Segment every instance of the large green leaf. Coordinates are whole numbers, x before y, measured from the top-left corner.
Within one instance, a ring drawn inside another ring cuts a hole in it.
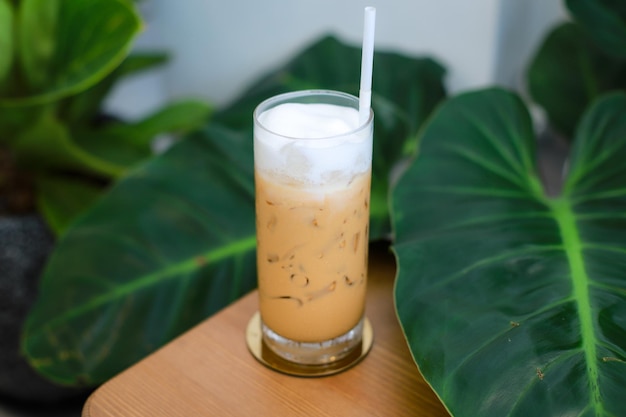
[[[443,105],[424,129],[418,156],[401,178],[393,195],[394,248],[400,265],[394,294],[399,318],[415,360],[422,373],[453,415],[461,416],[553,416],[614,417],[626,415],[626,402],[623,398],[626,376],[626,164],[626,95],[612,94],[591,108],[577,130],[562,196],[547,198],[540,183],[536,165],[535,140],[528,111],[518,96],[502,90],[492,89],[457,96]]]
[[[181,141],[165,154],[152,160],[121,181],[61,238],[42,278],[39,297],[25,325],[23,348],[35,368],[52,379],[65,384],[99,384],[251,289],[256,285],[253,168],[251,153],[242,152],[251,138],[214,126]]]
[[[117,67],[127,54],[133,40],[140,28],[140,19],[132,4],[124,0],[89,0],[75,1],[25,0],[20,3],[20,23],[18,29],[20,46],[19,55],[24,72],[24,86],[18,91],[13,91],[11,96],[0,97],[0,106],[22,106],[50,102],[85,89],[95,84]]]
[[[527,75],[529,90],[533,99],[546,111],[550,122],[553,127],[568,138],[572,137],[577,123],[586,107],[597,97],[611,90],[626,90],[626,61],[618,61],[607,55],[589,39],[579,25],[572,23],[565,23],[558,26],[551,31],[531,61]]]
[[[140,28],[139,17],[131,4],[124,0],[45,1],[39,0],[26,0],[20,3],[19,15],[20,20],[13,30],[21,35],[17,37],[20,43],[17,48],[20,59],[14,59],[13,66],[5,86],[0,91],[0,142],[12,145],[15,138],[39,120],[43,112],[56,101],[89,88],[100,81],[119,65],[127,54],[133,40]],[[3,24],[0,33],[5,30]]]
[[[603,49],[606,54],[621,60],[626,60],[626,2],[619,0],[566,0],[566,3],[576,21],[580,23],[587,33],[593,40],[596,45]]]
[[[446,95],[443,79],[446,71],[440,64],[429,58],[415,58],[380,50],[375,52],[374,59],[372,107],[375,113],[370,236],[374,239],[388,236],[390,231],[388,205],[390,174],[394,166],[406,153],[410,153],[414,147],[413,141],[418,129],[434,108]],[[312,44],[283,66],[271,72],[256,82],[238,99],[230,106],[215,115],[215,119],[231,127],[252,131],[252,112],[261,101],[279,93],[304,89],[327,89],[343,91],[358,95],[362,49],[344,44],[330,35]]]

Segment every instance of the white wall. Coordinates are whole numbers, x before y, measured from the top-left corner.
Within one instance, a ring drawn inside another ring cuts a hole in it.
[[[137,49],[164,48],[172,54],[172,60],[165,70],[130,82],[119,88],[110,102],[112,106],[134,116],[153,108],[161,101],[181,97],[200,97],[218,105],[225,104],[257,77],[285,61],[307,44],[325,33],[333,33],[346,42],[357,45],[361,42],[364,6],[377,7],[376,46],[378,50],[392,50],[415,56],[428,55],[440,61],[448,70],[446,84],[452,93],[498,83],[518,87],[520,78],[529,56],[549,26],[564,16],[561,0],[269,0],[262,1],[232,0],[144,0],[141,4],[146,23],[146,30],[137,43]]]
[[[539,46],[548,30],[568,17],[561,0],[502,0],[500,7],[499,27],[497,31],[498,42],[495,51],[493,82],[503,85],[514,87],[519,89],[524,87],[524,75],[532,55]]]

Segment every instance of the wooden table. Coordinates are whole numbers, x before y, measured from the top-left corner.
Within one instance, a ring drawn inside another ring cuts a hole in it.
[[[414,416],[443,417],[449,415],[436,396],[424,380],[413,362],[397,321],[392,302],[392,291],[395,266],[393,257],[385,250],[372,250],[368,288],[367,313],[374,330],[374,345],[368,356],[356,366],[340,374],[319,378],[299,378],[278,373],[263,366],[248,352],[245,340],[246,325],[258,306],[257,293],[253,292],[216,314],[101,386],[90,396],[83,409],[83,417],[106,417],[119,416],[132,417],[225,416],[359,416]]]

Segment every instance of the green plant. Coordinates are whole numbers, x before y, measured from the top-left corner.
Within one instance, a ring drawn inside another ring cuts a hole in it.
[[[540,46],[530,64],[527,73],[527,80],[529,91],[533,100],[545,110],[551,128],[566,139],[572,138],[576,127],[584,111],[595,99],[608,92],[616,90],[626,91],[626,3],[618,1],[604,0],[594,2],[586,0],[567,0],[566,3],[574,20],[561,23],[552,29]]]
[[[561,196],[550,198],[544,193],[536,164],[535,138],[527,109],[517,95],[500,90],[488,90],[456,96],[439,109],[421,135],[420,155],[398,184],[393,195],[394,243],[399,265],[395,294],[399,317],[415,360],[424,376],[454,416],[617,416],[626,414],[622,391],[626,383],[626,279],[624,268],[626,260],[626,165],[626,94],[616,94],[600,99],[588,110],[576,131],[568,173]]]
[[[621,394],[626,382],[626,281],[625,266],[626,159],[626,10],[622,1],[568,0],[568,5],[577,22],[562,24],[549,34],[530,66],[528,76],[532,96],[547,112],[550,127],[572,142],[561,194],[551,197],[544,190],[537,165],[536,140],[528,110],[517,95],[498,89],[467,93],[451,99],[434,114],[420,137],[419,156],[394,189],[392,211],[399,268],[395,291],[398,314],[414,358],[424,376],[454,416],[543,416],[566,415],[610,417],[626,414],[626,407]]]
[[[166,62],[166,55],[159,53],[127,56],[133,40],[140,30],[142,22],[131,0],[24,0],[18,1],[0,0],[0,151],[11,164],[12,176],[0,174],[0,194],[11,204],[11,191],[16,191],[22,196],[32,190],[38,211],[43,215],[54,232],[59,236],[72,221],[102,195],[108,185],[122,177],[133,167],[152,155],[151,140],[161,132],[184,132],[201,124],[208,117],[209,107],[198,101],[183,101],[172,104],[137,122],[127,122],[103,113],[102,101],[121,78]],[[16,181],[21,189],[15,190]]]

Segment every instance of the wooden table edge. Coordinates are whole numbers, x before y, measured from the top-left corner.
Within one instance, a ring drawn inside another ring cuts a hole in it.
[[[397,397],[397,403],[389,404],[408,409],[408,414],[394,414],[395,417],[403,415],[427,415],[433,417],[447,417],[448,413],[430,386],[424,379],[412,358],[399,324],[392,297],[395,273],[395,259],[391,253],[377,247],[370,255],[370,280],[368,291],[368,306],[372,307],[370,314],[383,309],[386,315],[385,322],[381,324],[379,317],[369,317],[376,323],[374,349],[361,363],[355,367],[355,371],[366,371],[366,364],[373,362],[377,356],[385,355],[385,359],[402,371],[398,375],[398,386],[408,385],[413,388],[413,392],[387,393],[393,398]],[[257,299],[256,289],[185,332],[170,342],[99,386],[86,400],[82,412],[82,417],[111,417],[123,415],[107,411],[105,404],[112,401],[112,394],[121,395],[118,384],[123,380],[147,367],[149,362],[152,365],[167,355],[167,351],[183,341],[188,341],[201,333],[205,333],[234,312]],[[379,339],[393,334],[394,342],[392,350],[388,341]],[[383,303],[377,301],[381,296],[388,299]],[[374,411],[368,415],[387,415],[381,409],[382,414],[378,414]],[[243,333],[246,326],[242,326],[242,336],[240,342],[244,343]],[[403,397],[410,398],[412,402],[404,401]],[[376,371],[383,373],[387,370],[383,368]],[[277,379],[285,376],[275,373]],[[328,381],[335,377],[323,377]],[[160,413],[149,417],[161,417]]]

